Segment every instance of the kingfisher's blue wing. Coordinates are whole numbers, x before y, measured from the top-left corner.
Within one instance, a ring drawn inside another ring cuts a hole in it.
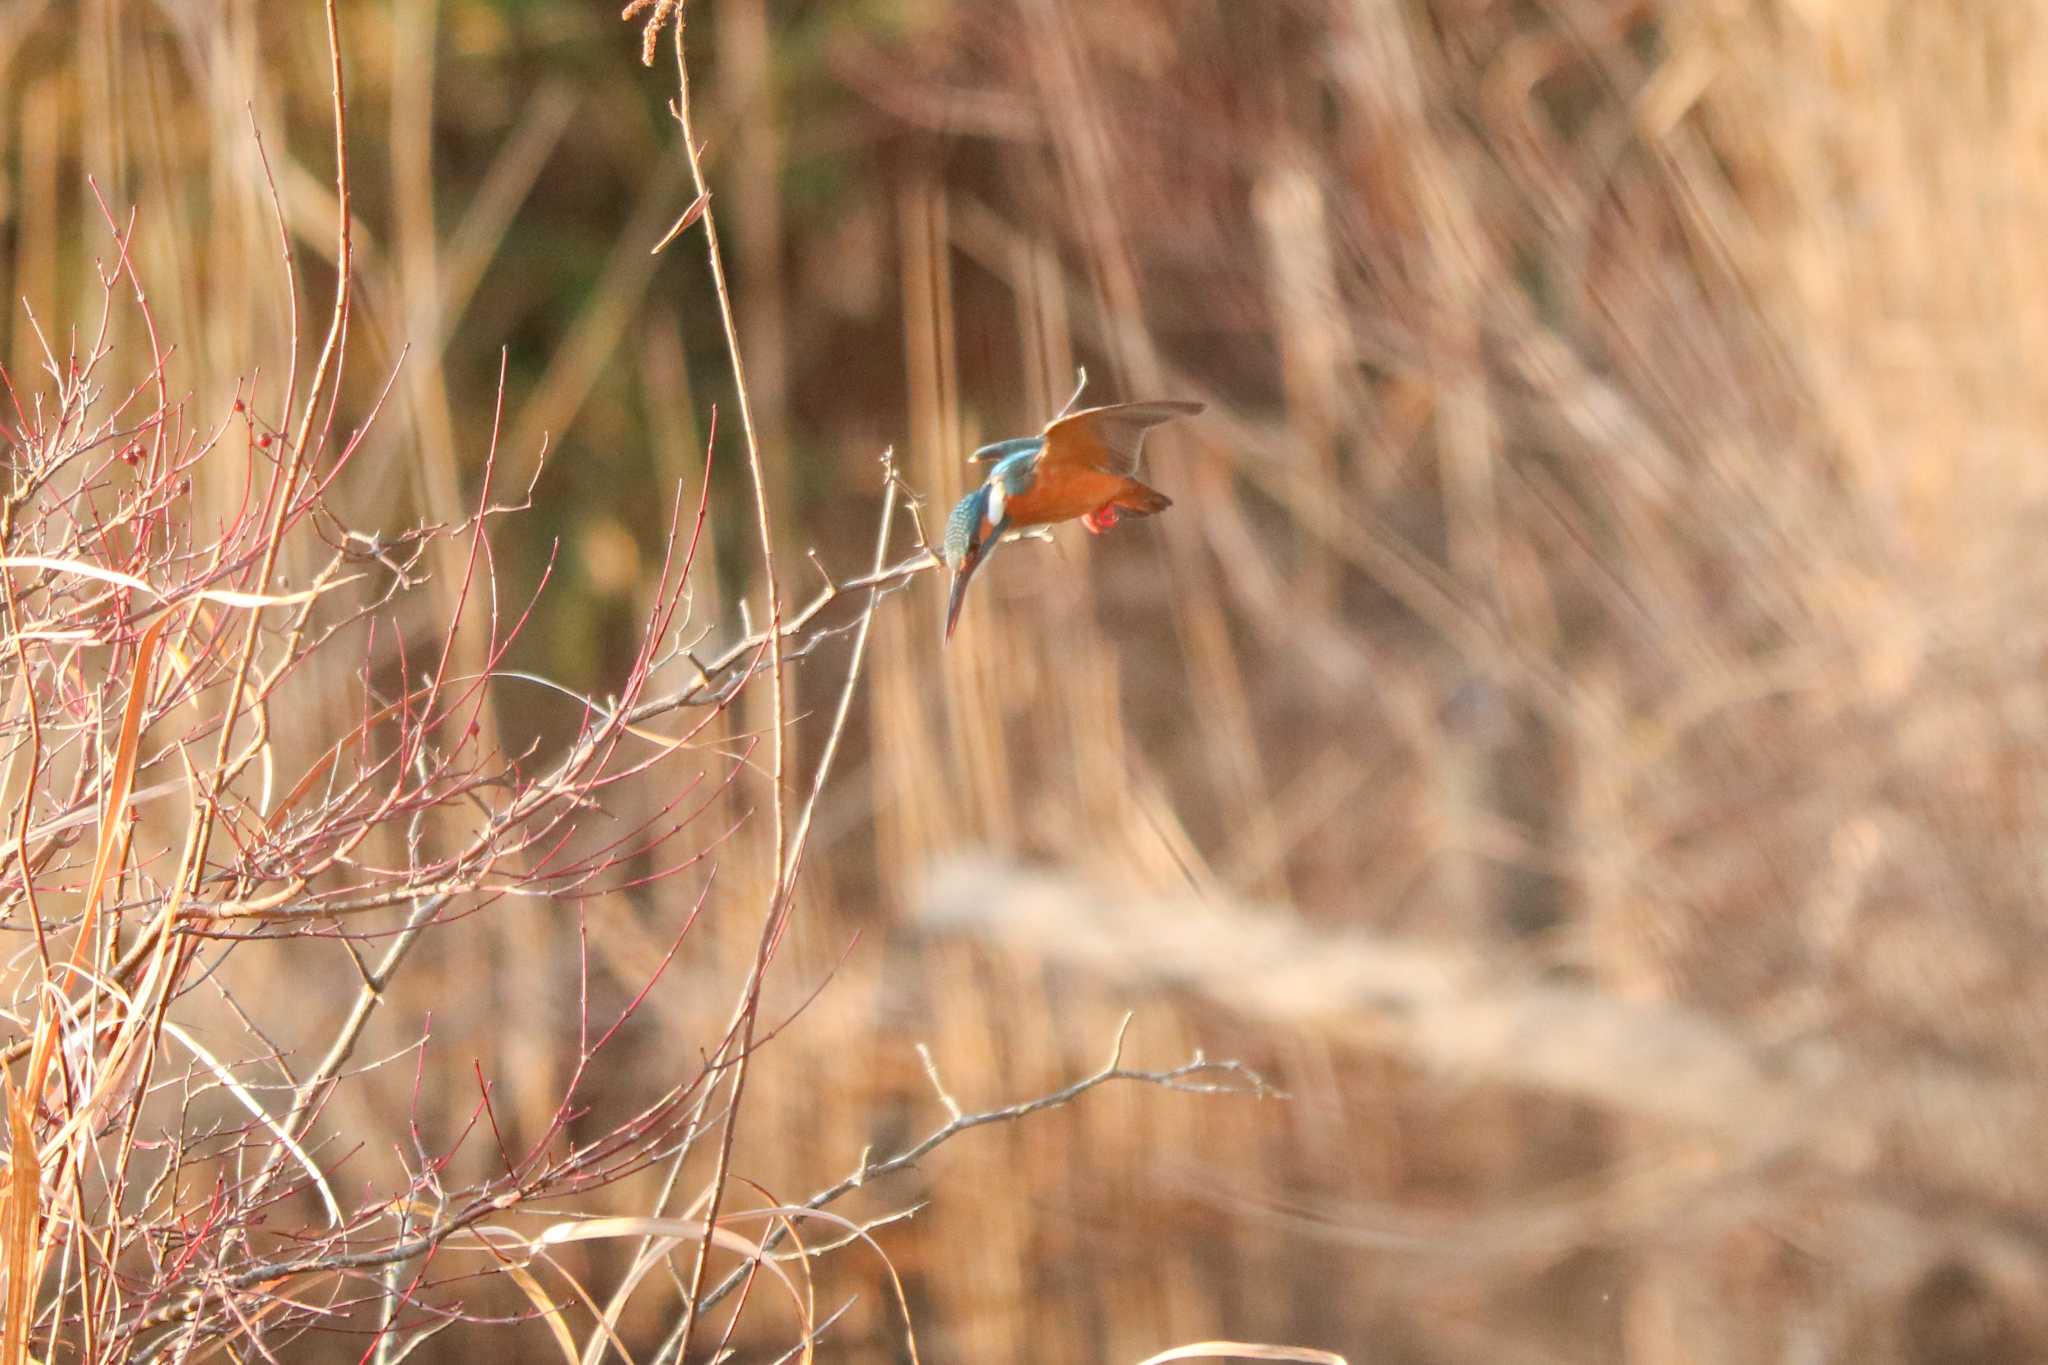
[[[989,490],[986,484],[971,491],[958,502],[949,516],[944,533],[942,553],[948,566],[957,570],[967,558],[970,549],[978,549],[979,536],[989,498]]]
[[[1084,468],[1119,475],[1135,474],[1145,433],[1155,426],[1178,417],[1195,415],[1203,410],[1203,403],[1187,401],[1155,401],[1118,404],[1082,410],[1054,421],[1044,430],[1045,460],[1049,466],[1072,469]]]
[[[999,462],[1017,454],[1035,454],[1046,443],[1043,436],[1034,436],[1000,441],[984,445],[976,449],[969,457],[970,462]]]

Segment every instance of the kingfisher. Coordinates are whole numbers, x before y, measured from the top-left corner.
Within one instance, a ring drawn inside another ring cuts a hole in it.
[[[1200,413],[1204,405],[1188,401],[1154,401],[1116,404],[1063,413],[1046,426],[1040,435],[999,441],[978,448],[969,459],[994,464],[986,480],[957,503],[947,522],[943,554],[953,576],[945,627],[946,639],[952,635],[969,581],[1008,531],[1080,518],[1090,533],[1101,534],[1124,516],[1146,517],[1172,506],[1169,497],[1134,477],[1145,432],[1171,419]]]

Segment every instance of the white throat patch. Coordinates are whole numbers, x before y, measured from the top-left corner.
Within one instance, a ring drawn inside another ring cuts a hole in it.
[[[995,479],[990,482],[990,489],[985,516],[987,525],[991,529],[1001,523],[1005,505],[1005,491],[1001,479]]]

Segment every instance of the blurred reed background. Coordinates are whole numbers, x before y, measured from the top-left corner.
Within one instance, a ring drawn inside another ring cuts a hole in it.
[[[838,574],[865,567],[891,443],[935,526],[979,442],[1036,430],[1087,365],[1092,399],[1202,398],[1211,410],[1147,445],[1171,513],[1094,540],[1071,529],[998,558],[943,652],[936,574],[885,604],[847,761],[823,813],[769,1017],[823,992],[768,1048],[748,1094],[736,1170],[784,1197],[805,1194],[943,1117],[913,1044],[968,1108],[1031,1095],[1097,1066],[1127,1008],[1133,1062],[1240,1055],[1292,1095],[1284,1104],[1119,1090],[953,1143],[871,1202],[934,1201],[885,1237],[935,1360],[1125,1361],[1201,1335],[1317,1343],[1371,1362],[2031,1361],[2048,1354],[2046,1090],[2048,391],[2034,372],[2048,318],[2048,14],[1972,0],[692,0],[687,37],[791,592],[810,547]],[[502,531],[513,595],[536,582],[558,538],[557,579],[515,661],[602,696],[623,667],[677,481],[693,500],[715,404],[714,553],[698,571],[696,613],[733,637],[752,559],[731,392],[700,248],[648,252],[688,200],[662,70],[638,67],[636,33],[596,0],[363,0],[346,6],[361,286],[349,385],[359,414],[395,366],[398,395],[339,497],[358,528],[456,520],[476,489],[503,349],[508,487],[553,440],[531,512]],[[238,376],[281,365],[286,316],[254,127],[267,146],[312,300],[332,283],[324,44],[317,6],[0,0],[0,358],[31,375],[42,359],[19,298],[58,333],[98,314],[91,177],[140,217],[136,260],[190,393],[224,402]],[[473,1109],[472,1057],[498,1076],[504,1122],[538,1129],[555,1103],[576,990],[574,924],[544,904],[507,903],[442,931],[384,1014],[387,1047],[435,1021],[426,1094],[455,1128]],[[647,1064],[709,1045],[754,946],[767,832],[754,820],[719,855],[719,890],[657,1009]],[[594,907],[590,948],[613,993],[643,982],[688,908],[676,886]],[[1403,1023],[1343,971],[1391,953],[1464,982],[1430,1032]],[[865,1291],[825,1348],[844,1359],[893,1359],[901,1342],[871,1263],[845,1252],[826,1282]],[[1024,943],[1001,915],[1019,868],[1051,869],[1077,928]],[[381,1150],[414,1078],[394,1072],[326,1117]],[[830,646],[797,673],[798,753],[813,755],[837,678]],[[289,1045],[309,975],[240,983]],[[934,870],[968,853],[984,871],[934,929]],[[502,1360],[557,1358],[533,1324],[491,1339]],[[498,724],[523,735],[571,720],[545,696]],[[1666,1031],[1708,1040],[1734,1070],[1700,1074]],[[469,1359],[487,1328],[437,1338],[441,1359]],[[731,738],[769,723],[761,688]],[[750,1324],[758,1359],[787,1339]]]

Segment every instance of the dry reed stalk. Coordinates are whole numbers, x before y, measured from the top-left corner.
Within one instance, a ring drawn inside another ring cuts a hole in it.
[[[681,131],[685,164],[702,211],[707,260],[715,289],[746,443],[765,592],[770,694],[770,811],[772,818],[772,872],[759,941],[728,1035],[734,1045],[730,1100],[720,1131],[716,1163],[705,1203],[704,1224],[716,1228],[728,1180],[741,1099],[751,1061],[762,987],[794,893],[793,862],[801,853],[788,843],[785,783],[787,681],[784,674],[781,606],[767,484],[716,227],[691,116],[688,70],[680,14],[673,32],[678,91],[672,110]],[[686,1360],[710,1257],[711,1240],[700,1240],[684,1293],[683,1316],[675,1338],[674,1359]]]
[[[716,28],[716,98],[735,130],[729,186],[736,221],[735,262],[742,287],[739,293],[740,329],[750,363],[749,394],[757,419],[767,481],[773,498],[772,524],[785,529],[797,525],[797,482],[789,410],[789,360],[786,317],[783,206],[780,172],[784,162],[780,83],[774,69],[767,0],[738,0]]]

